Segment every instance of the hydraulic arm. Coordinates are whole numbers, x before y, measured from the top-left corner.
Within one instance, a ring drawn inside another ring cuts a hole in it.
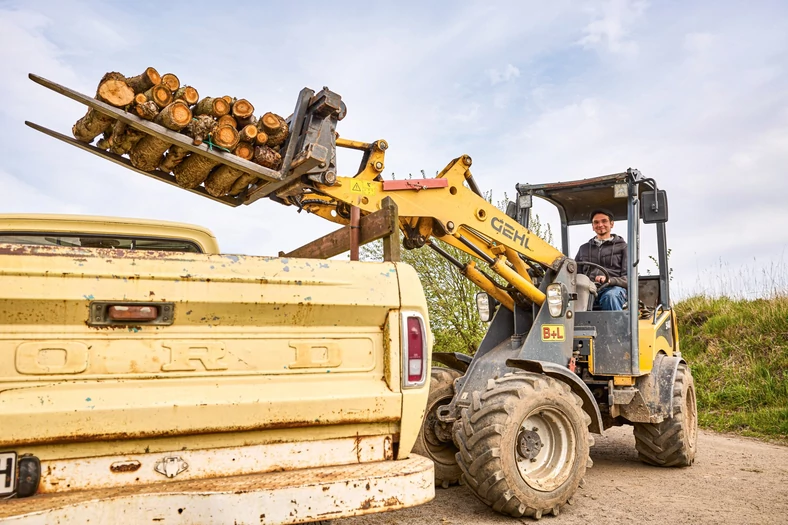
[[[337,138],[335,146],[361,150],[364,155],[358,172],[354,177],[305,178],[279,194],[278,198],[334,222],[346,225],[350,219],[350,206],[359,207],[363,214],[379,210],[384,197],[391,197],[397,205],[406,248],[419,248],[427,244],[455,264],[464,275],[511,310],[518,298],[541,305],[546,296],[533,283],[529,268],[558,270],[564,258],[562,253],[487,201],[479,191],[470,171],[471,158],[466,155],[453,160],[433,179],[413,179],[397,181],[384,181],[381,176],[388,144],[382,140],[369,144]],[[435,238],[453,246],[484,262],[509,285],[503,289],[473,262],[463,264],[453,259],[435,243]]]

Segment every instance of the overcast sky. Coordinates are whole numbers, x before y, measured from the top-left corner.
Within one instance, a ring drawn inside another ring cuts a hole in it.
[[[174,220],[205,225],[215,232],[224,251],[269,255],[296,247],[334,229],[335,225],[267,200],[235,210],[144,177],[24,127],[27,119],[68,134],[85,107],[30,82],[29,71],[89,94],[106,70],[135,75],[148,66],[174,73],[201,93],[249,98],[258,110],[290,114],[300,88],[327,86],[341,94],[350,112],[337,128],[342,136],[370,142],[383,137],[390,143],[385,176],[424,172],[431,176],[460,154],[472,155],[475,180],[498,199],[514,195],[514,183],[539,183],[589,177],[636,168],[656,180],[670,195],[669,243],[678,292],[725,291],[728,286],[752,295],[771,279],[788,286],[788,74],[788,2],[589,1],[511,2],[148,2],[0,1],[0,211],[80,213]],[[572,250],[593,235],[590,227],[572,231]],[[355,174],[356,159],[340,159],[339,174]],[[624,223],[613,230],[625,236]]]

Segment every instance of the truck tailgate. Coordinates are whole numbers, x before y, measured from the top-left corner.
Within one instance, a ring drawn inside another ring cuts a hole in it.
[[[389,337],[399,337],[396,311],[400,304],[396,265],[261,257],[11,245],[0,245],[0,429],[0,446],[209,433],[354,423],[397,422],[403,409],[397,372],[391,371]],[[173,306],[171,325],[131,322],[118,326],[90,326],[91,306],[136,303]]]

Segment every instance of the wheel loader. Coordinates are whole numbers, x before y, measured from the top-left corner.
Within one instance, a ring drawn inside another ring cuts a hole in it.
[[[434,353],[429,397],[415,451],[434,460],[436,485],[447,487],[462,480],[477,497],[498,512],[516,517],[557,515],[574,494],[591,462],[589,451],[594,437],[613,425],[633,424],[638,455],[643,462],[666,467],[691,466],[696,453],[697,419],[694,384],[690,369],[680,352],[676,318],[670,298],[666,229],[668,206],[667,193],[635,169],[599,177],[566,182],[516,184],[517,198],[503,212],[486,200],[471,173],[472,158],[466,154],[451,161],[434,179],[383,180],[388,143],[383,139],[368,143],[340,137],[335,130],[348,111],[340,96],[327,88],[317,92],[304,88],[288,121],[290,137],[282,147],[283,164],[278,171],[265,169],[219,151],[211,151],[159,126],[35,76],[34,81],[139,129],[258,177],[257,182],[237,196],[215,197],[196,187],[189,191],[231,206],[249,205],[264,198],[317,215],[344,226],[337,234],[350,235],[346,243],[333,234],[283,256],[327,258],[350,249],[352,259],[358,256],[358,245],[373,238],[361,227],[381,210],[395,208],[404,249],[434,249],[481,289],[476,302],[491,324],[474,355]],[[593,307],[597,287],[587,275],[591,263],[577,263],[569,254],[569,226],[589,224],[591,211],[602,207],[627,224],[627,307],[621,311],[597,311]],[[555,205],[561,221],[561,250],[555,248],[528,229],[535,197]],[[658,275],[640,275],[640,224],[655,225],[659,266]],[[141,172],[124,159],[30,123],[34,128],[145,175],[174,185],[173,176],[159,170]],[[361,151],[361,163],[354,176],[339,176],[336,161],[337,147]],[[446,243],[473,256],[466,264],[454,258],[443,247]],[[389,243],[384,248],[386,260],[396,260],[399,246]],[[416,377],[425,370],[408,370]]]

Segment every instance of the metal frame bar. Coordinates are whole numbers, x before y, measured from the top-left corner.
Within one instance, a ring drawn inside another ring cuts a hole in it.
[[[215,201],[232,207],[236,207],[243,203],[243,199],[237,196],[215,197],[209,194],[202,186],[192,189],[184,188],[178,185],[174,175],[158,170],[146,171],[141,170],[133,166],[130,161],[126,158],[77,140],[26,120],[25,124],[30,127],[45,134],[86,151],[143,175],[162,181],[168,184]]]

